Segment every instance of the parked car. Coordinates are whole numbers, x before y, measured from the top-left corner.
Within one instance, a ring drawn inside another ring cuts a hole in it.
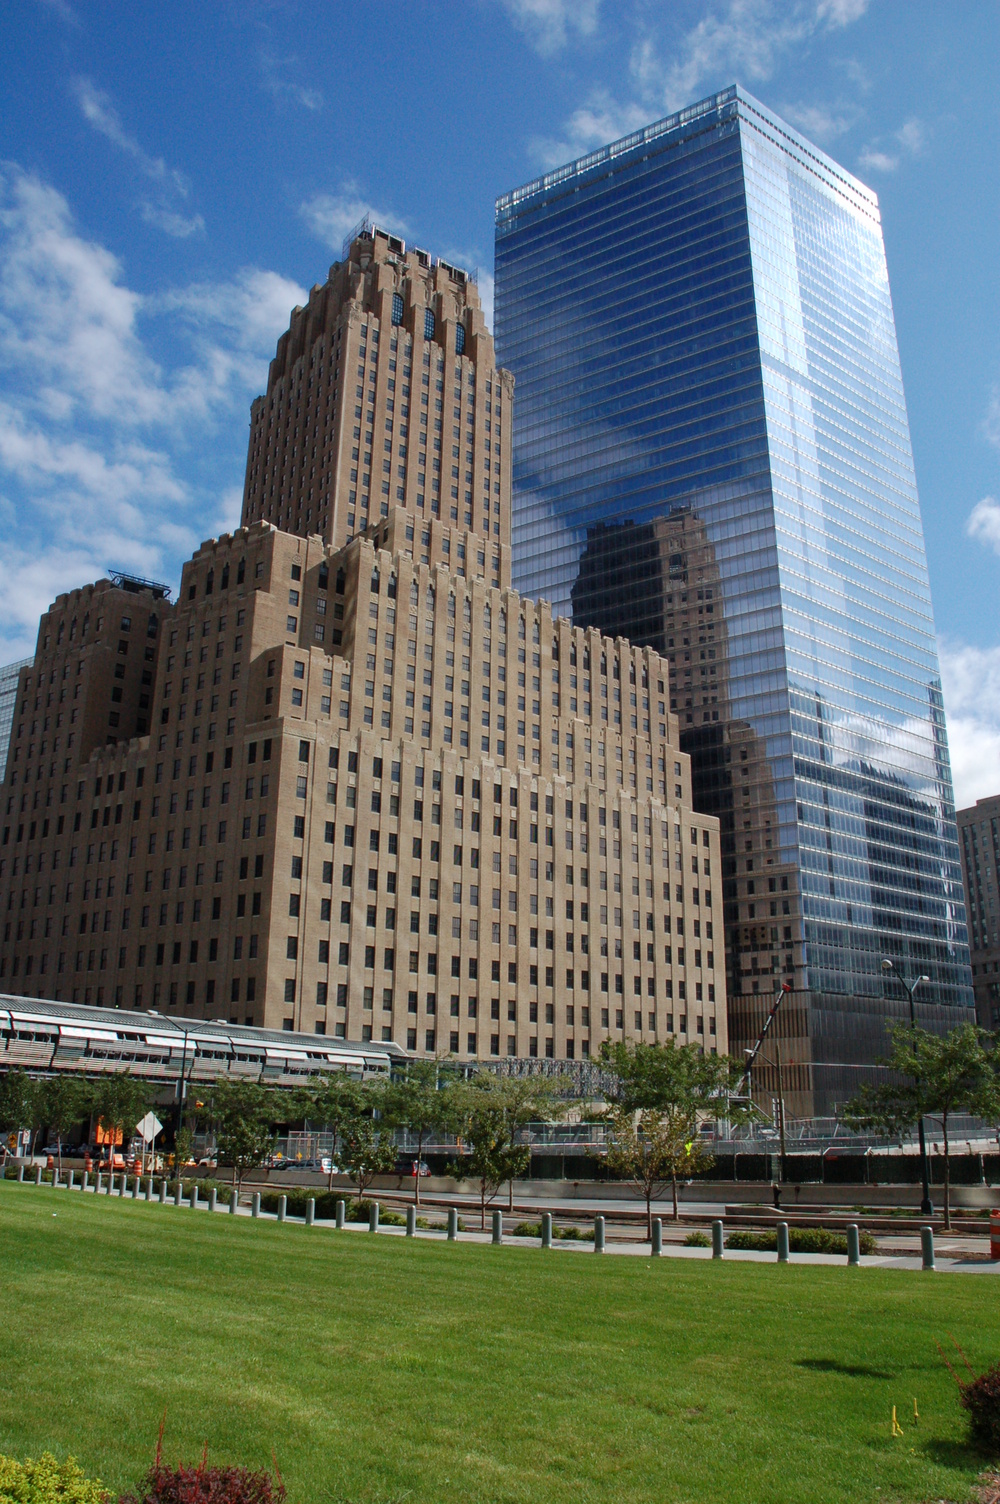
[[[426,1162],[413,1159],[398,1160],[395,1169],[395,1174],[422,1178],[430,1175],[429,1167]]]

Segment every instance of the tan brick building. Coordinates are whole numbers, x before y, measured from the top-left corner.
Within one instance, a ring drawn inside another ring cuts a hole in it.
[[[462,273],[367,226],[281,338],[265,395],[253,405],[242,528],[203,545],[184,568],[176,605],[142,581],[101,582],[59,598],[41,622],[35,664],[22,672],[0,817],[0,991],[193,1015],[363,1040],[392,1040],[418,1053],[583,1059],[606,1038],[685,1038],[726,1049],[718,820],[692,813],[689,760],[680,751],[663,658],[553,618],[545,602],[526,602],[509,589],[509,376],[497,370],[473,283]]]

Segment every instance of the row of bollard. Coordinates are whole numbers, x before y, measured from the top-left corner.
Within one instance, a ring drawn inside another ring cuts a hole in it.
[[[920,1229],[922,1266],[926,1270],[936,1270],[933,1227],[926,1226]],[[849,1267],[860,1267],[860,1242],[858,1225],[847,1226],[847,1262]],[[776,1253],[779,1264],[789,1262],[789,1226],[781,1221],[776,1227]],[[723,1259],[725,1246],[723,1221],[712,1222],[712,1259]],[[199,1200],[198,1187],[193,1185],[190,1205],[195,1209],[202,1205],[212,1212],[217,1210],[218,1187],[213,1185],[207,1198]],[[606,1252],[605,1217],[598,1215],[594,1221],[594,1253]],[[657,1218],[652,1221],[651,1254],[659,1257],[663,1251],[663,1222]],[[552,1213],[544,1212],[541,1219],[541,1245],[544,1250],[552,1247]],[[492,1212],[492,1244],[499,1247],[503,1242],[503,1217],[499,1209]],[[447,1212],[447,1240],[456,1241],[458,1233],[458,1210],[452,1206]],[[369,1232],[379,1232],[380,1204],[375,1201],[369,1205]],[[416,1236],[416,1207],[409,1205],[406,1214],[406,1237]],[[335,1225],[339,1230],[346,1226],[346,1202],[338,1199],[335,1212]],[[315,1224],[315,1198],[308,1198],[305,1210],[305,1225]],[[287,1196],[282,1194],[278,1201],[277,1221],[285,1222],[287,1213]],[[251,1217],[259,1218],[261,1206],[260,1192],[253,1192],[251,1200]],[[234,1189],[230,1193],[228,1212],[236,1215],[239,1203],[238,1192]],[[120,1197],[128,1195],[128,1177],[123,1175],[117,1188]],[[146,1179],[145,1200],[154,1201],[152,1176]],[[160,1182],[159,1202],[165,1204],[168,1198],[167,1181]],[[108,1179],[107,1194],[116,1194],[116,1176],[113,1172]],[[140,1179],[135,1176],[131,1193],[134,1200],[140,1198]],[[96,1172],[95,1193],[100,1194],[104,1188],[102,1172]],[[174,1194],[175,1205],[182,1206],[182,1185],[178,1181]],[[65,1183],[68,1189],[75,1188],[75,1172],[69,1169]],[[89,1190],[89,1172],[83,1171],[80,1189]],[[35,1186],[42,1185],[42,1167],[35,1166]],[[60,1170],[54,1170],[52,1184],[56,1188],[62,1183]],[[24,1183],[24,1164],[18,1167],[18,1181]]]

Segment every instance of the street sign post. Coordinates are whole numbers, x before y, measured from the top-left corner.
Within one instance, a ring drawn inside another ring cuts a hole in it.
[[[152,1154],[155,1138],[162,1129],[162,1124],[151,1110],[136,1124],[136,1130],[143,1141],[142,1168],[142,1174],[146,1172],[146,1156],[147,1150]]]

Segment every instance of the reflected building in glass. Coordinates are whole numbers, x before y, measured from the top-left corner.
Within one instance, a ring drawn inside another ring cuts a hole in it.
[[[885,1047],[884,1022],[906,1012],[905,993],[880,964],[888,956],[906,974],[930,977],[917,994],[922,1022],[939,1029],[974,1016],[955,813],[924,544],[876,195],[736,86],[499,198],[496,219],[496,345],[500,362],[515,374],[513,547],[515,588],[551,601],[556,613],[657,648],[671,663],[668,705],[653,695],[650,716],[676,714],[692,761],[696,804],[722,820],[730,1042],[734,1054],[753,1041],[779,982],[792,983],[778,1038],[791,1110],[829,1114],[866,1078]],[[774,1081],[773,1059],[759,1068],[759,1087]]]

